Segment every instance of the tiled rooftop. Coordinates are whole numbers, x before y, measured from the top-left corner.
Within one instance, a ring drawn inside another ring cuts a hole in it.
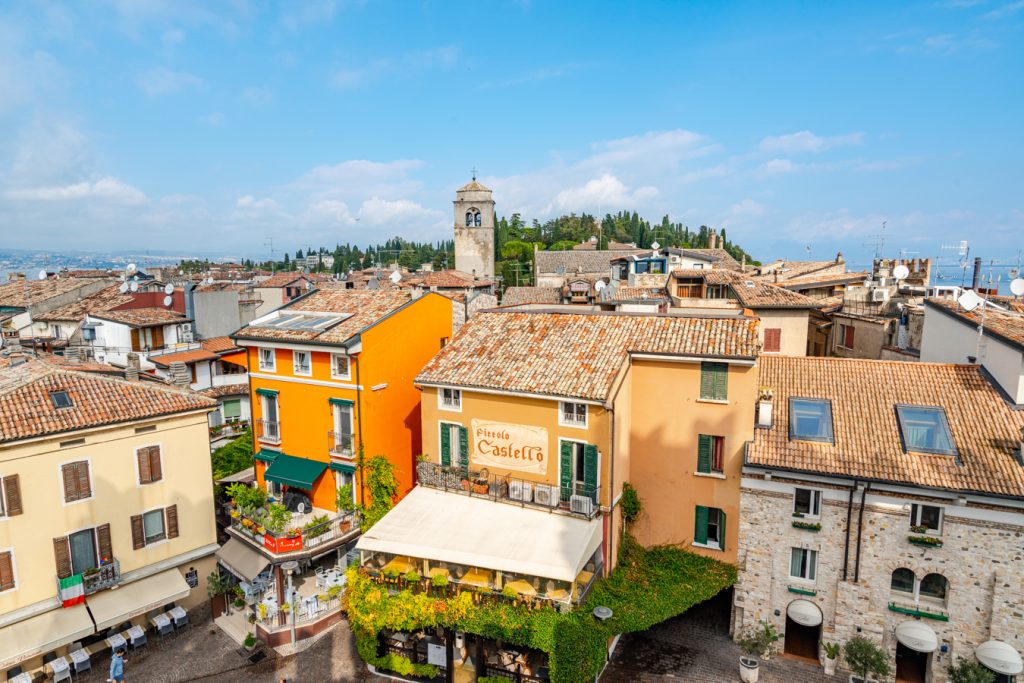
[[[655,287],[620,286],[613,289],[610,300],[619,302],[628,301],[655,300],[667,300],[669,296],[665,288]]]
[[[129,293],[120,293],[119,284],[114,284],[84,298],[35,317],[39,321],[82,321],[87,314],[107,311],[132,301],[134,297]]]
[[[153,356],[149,356],[149,360],[159,367],[167,367],[173,362],[181,362],[189,364],[206,361],[216,360],[220,357],[217,354],[203,348],[197,348]]]
[[[557,251],[538,251],[535,255],[535,267],[537,272],[551,274],[558,273],[559,268],[563,268],[565,275],[570,276],[577,273],[588,274],[599,274],[603,275],[609,273],[611,260],[619,257],[647,252],[651,250],[633,249],[624,250],[582,251],[575,250]]]
[[[703,279],[706,284],[729,284],[740,304],[747,308],[783,308],[806,309],[818,308],[818,304],[812,299],[804,295],[769,284],[751,279],[740,273],[728,269],[677,269],[672,271],[673,278],[694,278]]]
[[[348,314],[347,318],[325,330],[279,328],[251,323],[234,334],[234,339],[274,340],[290,342],[315,341],[319,343],[343,343],[354,335],[375,324],[389,314],[413,300],[410,292],[395,290],[363,290],[345,289],[341,284],[323,283],[320,288],[280,308],[277,312],[302,311]]]
[[[132,327],[153,327],[188,322],[192,320],[171,309],[152,307],[145,308],[118,310],[108,310],[89,314],[96,318],[120,323]]]
[[[222,336],[205,339],[200,342],[202,348],[214,353],[222,353],[232,351],[239,348],[231,338],[227,336]]]
[[[248,395],[250,386],[246,383],[224,385],[211,387],[197,392],[201,395],[210,398],[217,398],[231,396]]]
[[[261,288],[284,288],[298,281],[302,284],[308,281],[314,283],[329,280],[329,276],[312,273],[287,272],[283,273],[278,273],[263,281],[255,284],[254,287]]]
[[[63,277],[58,279],[35,280],[31,279],[11,281],[0,284],[0,307],[21,307],[38,303],[54,297],[59,296],[87,284],[92,284],[96,282],[96,278],[83,278]]]
[[[480,312],[467,323],[453,341],[438,353],[417,377],[417,382],[504,390],[514,392],[603,400],[607,398],[617,373],[629,352],[691,356],[753,358],[757,352],[757,320],[749,318],[719,318],[592,313],[512,312]]]
[[[562,301],[562,291],[560,287],[547,287],[523,286],[521,287],[508,287],[505,291],[501,301],[501,305],[546,304],[556,304]]]
[[[38,360],[30,360],[17,366],[4,369],[0,374],[0,443],[29,438],[207,408],[216,407],[216,401],[163,385],[111,378],[92,373],[69,371]],[[55,408],[50,394],[55,391],[67,391],[72,407]]]
[[[814,286],[825,286],[831,284],[853,284],[862,283],[871,277],[869,272],[853,272],[851,273],[829,274],[814,274],[794,277],[778,281],[778,286],[790,289],[810,288]],[[769,283],[771,280],[771,276],[766,276]]]
[[[760,358],[760,384],[774,392],[773,428],[755,430],[755,439],[747,454],[747,464],[947,489],[1024,496],[1024,469],[1017,459],[1024,413],[1011,409],[977,366],[831,358],[767,356]],[[894,406],[900,404],[943,407],[959,456],[904,452]],[[792,397],[830,399],[836,444],[789,440],[788,399]]]
[[[985,310],[984,329],[986,334],[1003,340],[1020,348],[1024,348],[1024,313],[1020,313],[1013,310],[1001,311],[989,305]],[[959,319],[971,325],[977,326],[982,323],[980,307],[970,312],[963,310],[955,300],[935,297],[926,299],[926,309],[931,308]],[[1006,302],[999,303],[1005,306]]]

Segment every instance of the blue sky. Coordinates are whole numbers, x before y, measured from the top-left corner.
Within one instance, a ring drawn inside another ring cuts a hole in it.
[[[494,191],[500,213],[544,219],[564,212],[638,210],[645,217],[719,226],[758,257],[831,257],[837,249],[861,259],[886,221],[886,251],[949,256],[940,246],[970,239],[974,255],[1015,261],[1024,236],[1024,0],[956,0],[904,3],[840,3],[362,2],[188,2],[184,0],[112,0],[87,3],[0,3],[0,247],[97,249],[146,248],[261,256],[267,237],[290,250],[311,245],[382,240],[392,235],[434,240],[450,236],[452,194],[474,168]]]

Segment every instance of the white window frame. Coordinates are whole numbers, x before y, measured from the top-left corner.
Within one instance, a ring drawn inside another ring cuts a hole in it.
[[[589,408],[586,403],[569,401],[558,401],[559,419],[558,425],[562,426],[587,429],[588,428],[589,416]],[[574,418],[571,422],[565,419],[568,406],[571,406]],[[575,418],[579,407],[583,407],[583,418],[582,422]]]
[[[816,582],[818,565],[818,551],[812,548],[796,547],[791,547],[789,562],[790,579],[810,583]],[[804,553],[813,553],[813,561],[807,564],[808,573],[814,575],[811,577],[801,576],[792,574],[792,559],[795,551],[800,551]]]
[[[709,533],[708,535],[707,542],[702,546],[710,549],[721,550],[722,542],[721,535],[722,531],[721,526],[721,519],[722,511],[720,508],[708,507],[708,531],[711,526],[711,515],[713,511],[718,517],[715,527],[717,531],[716,535],[713,539]]]
[[[335,482],[336,486],[334,490],[338,491],[348,483],[352,483],[352,502],[356,503],[356,495],[355,478],[354,473],[352,473],[336,470],[335,473]],[[350,480],[347,482],[343,482],[343,477],[346,477]]]
[[[258,367],[260,371],[267,372],[276,372],[276,350],[271,347],[258,347]],[[269,354],[270,364],[265,363],[264,353]]]
[[[939,513],[938,529],[929,529],[924,532],[911,532],[914,533],[923,533],[927,535],[941,536],[944,524],[944,506],[932,505],[917,503],[911,503],[910,527],[921,526],[920,521],[923,506],[937,509]]]
[[[823,495],[821,490],[804,487],[795,487],[793,494],[793,514],[797,516],[797,492],[801,490],[810,492],[811,496],[810,505],[811,510],[816,510],[816,512],[803,513],[802,519],[819,519],[821,516],[821,510]]]
[[[61,495],[61,500],[64,507],[80,504],[94,500],[96,496],[95,480],[93,474],[91,464],[91,458],[75,458],[59,463],[57,467],[58,478],[60,483]],[[66,491],[64,487],[63,466],[69,464],[82,461],[86,462],[88,470],[90,486],[90,496],[74,501],[67,501],[66,496]]]
[[[332,379],[347,380],[351,380],[351,357],[343,353],[331,353],[330,358],[330,375]],[[338,358],[346,358],[346,374],[340,374],[336,373],[336,367],[335,363]]]
[[[462,394],[460,389],[446,387],[442,387],[438,392],[438,409],[452,412],[462,413]],[[445,403],[445,392],[449,392],[455,400],[455,405],[453,406]]]
[[[19,580],[15,547],[11,547],[0,547],[0,554],[5,552],[10,553],[11,561],[11,565],[14,585],[9,589],[0,591],[0,596],[16,592],[19,588],[20,583]]]
[[[143,522],[143,540],[145,548],[156,546],[169,541],[168,536],[166,511],[166,507],[157,507],[142,512],[141,515]],[[163,538],[152,542],[148,541],[146,533],[145,524],[146,515],[150,514],[155,512],[160,512],[163,529]]]
[[[583,478],[583,473],[579,473],[579,478],[577,479],[575,451],[570,461],[570,474],[571,490],[570,495],[586,495],[576,493],[578,484],[585,486],[585,482]],[[580,444],[585,448],[588,445],[596,445],[582,439],[564,438],[560,437],[558,440],[558,477],[556,486],[560,486],[561,478],[561,451],[563,442],[574,444],[574,451],[575,445]],[[599,448],[597,460],[597,495],[600,496],[602,471],[601,464],[601,452]]]
[[[293,356],[293,373],[295,376],[310,377],[312,376],[312,352],[301,350],[293,350],[292,354]],[[307,361],[307,371],[300,373],[298,359],[301,355],[306,355]]]
[[[348,417],[348,432],[351,438],[352,442],[349,448],[352,457],[355,457],[355,436],[354,432],[355,424],[354,405],[343,406],[336,404],[332,404],[332,427],[335,434],[338,435],[344,433],[343,424],[344,417],[347,409]],[[336,444],[332,443],[332,449],[336,447]]]
[[[921,587],[923,579],[916,574],[918,573],[911,570],[914,575],[914,585],[912,593],[893,590],[891,584],[891,573],[890,576],[890,597],[906,601],[910,601],[915,605],[919,605],[923,603],[926,605],[938,606],[944,609],[947,607],[949,594],[949,578],[940,572],[927,572],[925,576],[933,574],[942,576],[946,582],[946,597],[942,599],[929,596],[922,596],[921,591]],[[911,569],[908,567],[899,567],[905,569]]]

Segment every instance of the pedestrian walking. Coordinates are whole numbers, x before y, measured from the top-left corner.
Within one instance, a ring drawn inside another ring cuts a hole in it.
[[[124,666],[125,662],[123,649],[118,649],[114,654],[111,660],[108,683],[121,683],[125,680],[124,675]]]

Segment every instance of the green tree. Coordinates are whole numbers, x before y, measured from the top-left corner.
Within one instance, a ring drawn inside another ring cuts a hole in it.
[[[843,650],[847,665],[855,675],[865,681],[870,677],[885,677],[889,675],[890,667],[886,653],[871,641],[861,636],[854,636],[844,644]]]
[[[211,455],[212,470],[215,479],[219,479],[253,466],[253,442],[251,430],[247,430],[244,434],[215,450]]]
[[[947,676],[950,683],[993,683],[997,680],[995,673],[976,662],[965,659],[960,659],[957,663],[949,667],[947,671]]]

